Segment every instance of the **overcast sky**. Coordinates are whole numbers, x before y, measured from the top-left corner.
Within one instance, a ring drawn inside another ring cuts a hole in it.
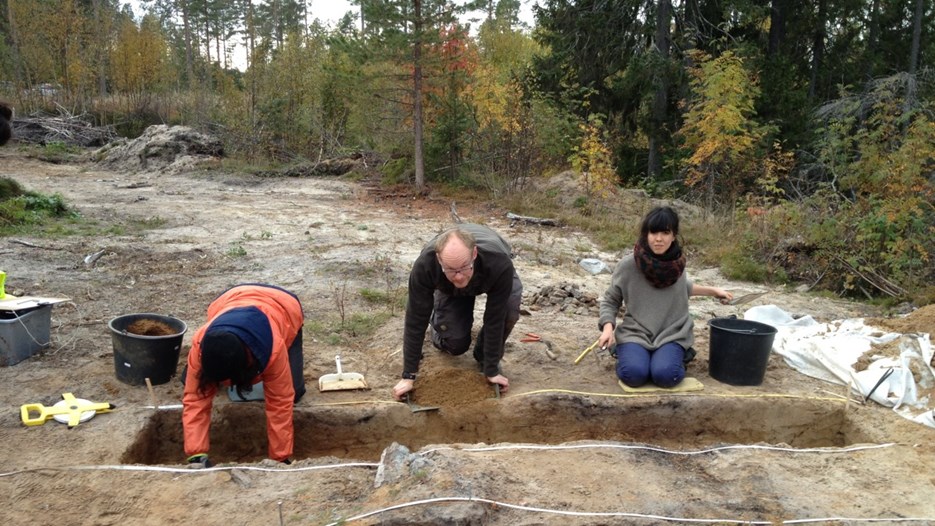
[[[348,0],[310,0],[309,3],[311,17],[318,18],[327,25],[334,26],[347,11],[355,11],[355,16],[359,9],[355,6],[352,6]],[[521,0],[521,6],[520,19],[531,26],[533,21],[532,10],[532,6],[536,0]],[[124,0],[132,6],[137,16],[142,14],[138,0]],[[474,13],[478,17],[481,13]]]

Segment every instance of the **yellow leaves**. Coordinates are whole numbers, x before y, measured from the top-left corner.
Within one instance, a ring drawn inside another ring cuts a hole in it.
[[[696,186],[705,182],[736,190],[740,189],[763,173],[763,165],[759,157],[768,128],[755,121],[754,103],[760,91],[754,74],[746,70],[743,60],[729,51],[716,58],[697,52],[691,55],[697,65],[689,70],[691,76],[692,98],[684,104],[688,109],[683,127],[677,132],[689,154],[680,164],[689,186]],[[717,176],[722,177],[729,173],[727,181],[712,181]]]
[[[116,88],[120,91],[131,93],[141,93],[157,88],[160,83],[166,80],[167,73],[166,60],[168,48],[155,19],[148,15],[139,28],[132,20],[125,20],[119,29],[117,39],[111,54],[112,77]]]
[[[582,182],[589,195],[596,195],[603,198],[608,197],[616,187],[616,174],[613,167],[611,153],[605,142],[601,131],[603,123],[598,116],[592,115],[587,123],[583,123],[579,127],[582,139],[580,144],[575,148],[570,160],[574,169],[581,174]]]
[[[475,70],[475,80],[472,92],[474,105],[477,109],[478,120],[481,127],[493,126],[499,128],[510,129],[511,125],[508,121],[509,105],[517,103],[518,95],[513,84],[500,82],[494,69],[483,64]]]
[[[80,49],[80,43],[75,40],[80,19],[73,14],[74,6],[72,2],[39,2],[32,0],[8,0],[7,15],[12,30],[18,39],[17,46],[22,58],[23,66],[28,70],[27,75],[32,82],[63,82],[67,77],[68,60],[75,50]]]

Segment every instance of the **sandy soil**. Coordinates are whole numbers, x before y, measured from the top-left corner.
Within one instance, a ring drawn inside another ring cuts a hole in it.
[[[584,256],[614,264],[620,255],[599,252],[584,234],[569,229],[508,224],[503,209],[459,202],[460,217],[494,226],[514,242],[528,310],[510,339],[503,366],[512,388],[499,399],[476,371],[471,357],[444,357],[428,346],[414,402],[440,409],[415,413],[389,396],[401,368],[402,315],[399,310],[371,337],[305,336],[305,376],[310,392],[296,407],[296,463],[288,467],[265,460],[266,444],[262,403],[216,399],[211,456],[221,467],[201,472],[183,466],[178,377],[154,387],[152,396],[145,386],[130,386],[116,379],[109,320],[123,314],[149,312],[177,317],[189,324],[177,370],[183,364],[191,332],[204,322],[206,304],[225,288],[240,282],[269,282],[297,292],[309,322],[327,326],[387,309],[364,300],[362,289],[397,294],[422,243],[451,222],[447,200],[414,198],[335,178],[253,178],[235,174],[105,171],[93,164],[53,165],[31,160],[10,149],[0,152],[0,174],[42,193],[59,192],[86,217],[98,222],[92,233],[58,238],[0,238],[0,267],[8,273],[8,294],[70,297],[52,310],[51,347],[18,364],[0,369],[0,500],[6,524],[469,524],[520,525],[545,524],[774,523],[808,519],[826,523],[935,523],[935,431],[900,418],[887,408],[847,400],[843,389],[801,375],[772,355],[762,386],[736,388],[708,376],[708,319],[744,312],[708,298],[693,298],[698,356],[688,367],[705,389],[686,393],[625,394],[616,383],[610,356],[593,351],[576,366],[573,360],[597,338],[596,313],[586,301],[563,308],[531,301],[544,288],[566,285],[593,299],[604,291],[610,274],[590,275],[575,263]],[[769,303],[822,321],[880,314],[860,304],[774,289],[750,305]],[[19,406],[33,402],[51,406],[69,391],[79,398],[116,405],[72,429],[54,420],[29,428],[21,422]],[[334,356],[340,353],[344,370],[364,374],[370,391],[318,393],[318,377],[334,371]],[[714,269],[691,267],[688,272],[698,282],[726,287],[738,294],[766,289],[756,284],[729,282]],[[929,316],[899,320],[901,329],[933,332]],[[549,344],[518,341],[527,331],[541,335]]]

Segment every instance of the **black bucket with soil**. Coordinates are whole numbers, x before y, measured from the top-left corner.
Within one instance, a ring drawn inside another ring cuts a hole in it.
[[[714,318],[707,323],[710,327],[709,350],[709,373],[711,377],[723,383],[740,386],[756,386],[763,382],[771,349],[777,329],[770,325],[754,321],[735,318]]]
[[[129,385],[144,385],[147,377],[153,385],[168,383],[175,374],[184,334],[188,326],[182,321],[174,317],[149,313],[137,313],[116,317],[109,322],[113,342],[115,371],[117,379]]]

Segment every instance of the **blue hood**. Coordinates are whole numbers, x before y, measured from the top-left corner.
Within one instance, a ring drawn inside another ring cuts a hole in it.
[[[254,357],[258,361],[260,371],[265,370],[271,357],[273,342],[273,337],[269,321],[266,315],[256,307],[238,307],[225,312],[220,315],[211,322],[206,332],[219,330],[236,335],[250,350]]]

